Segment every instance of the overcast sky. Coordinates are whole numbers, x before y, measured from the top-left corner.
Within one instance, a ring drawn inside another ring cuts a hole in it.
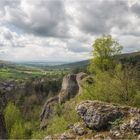
[[[91,56],[92,44],[95,39],[103,34],[110,34],[124,46],[123,52],[131,52],[140,50],[140,0],[0,0],[0,59],[6,60],[17,61],[45,60],[50,61],[77,61],[87,59]]]

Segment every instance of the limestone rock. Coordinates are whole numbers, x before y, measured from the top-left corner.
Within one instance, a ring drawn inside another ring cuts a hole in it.
[[[59,102],[62,103],[63,103],[68,100],[75,97],[78,92],[79,89],[78,84],[76,80],[76,75],[74,74],[68,74],[70,75],[66,75],[63,79],[62,86],[61,90],[59,94]]]
[[[73,128],[72,128],[74,132],[75,133],[80,136],[85,135],[83,134],[87,134],[86,127],[83,125],[85,124],[77,123],[75,124],[74,124]]]
[[[86,73],[81,72],[77,74],[76,77],[77,82],[79,87],[79,92],[80,94],[82,90],[82,86],[81,81],[88,76]]]
[[[119,107],[114,105],[98,101],[83,101],[85,102],[81,102],[76,108],[76,110],[77,112],[84,121],[87,126],[88,127],[92,129],[98,130],[102,130],[108,127],[110,122],[114,121],[118,118],[122,117],[123,115],[123,113]]]
[[[133,117],[130,121],[130,127],[134,132],[139,133],[140,133],[140,114],[139,116]]]
[[[53,97],[47,100],[42,110],[40,117],[41,122],[40,127],[41,128],[42,128],[46,127],[47,123],[47,119],[53,114],[53,106],[57,103],[63,103],[71,99],[72,98],[73,98],[78,94],[80,89],[81,89],[81,83],[80,85],[81,80],[87,76],[88,75],[82,72],[81,73],[75,74],[70,74],[66,75],[63,79],[61,90],[59,94],[58,95],[58,96]]]
[[[81,89],[81,83],[80,83],[82,79],[86,77],[88,75],[82,72],[81,73],[75,74],[70,74],[66,75],[63,79],[62,86],[61,90],[59,94],[59,103],[63,103],[68,100],[70,100],[70,99],[75,97],[79,92]]]
[[[140,135],[138,135],[137,140],[140,140]]]
[[[122,131],[118,130],[111,130],[110,133],[112,136],[113,137],[121,139],[123,138],[124,134],[120,132]]]
[[[65,133],[61,134],[60,138],[57,139],[62,140],[68,140],[69,139],[74,140],[75,138],[75,136],[68,132],[63,132]]]
[[[53,113],[53,106],[58,103],[58,96],[54,96],[56,97],[53,97],[48,100],[47,101],[44,106],[41,113],[40,118],[41,121],[40,128],[42,128],[46,127],[47,123],[47,119],[50,118]]]
[[[103,140],[104,138],[105,137],[101,134],[97,134],[93,137],[97,140]]]

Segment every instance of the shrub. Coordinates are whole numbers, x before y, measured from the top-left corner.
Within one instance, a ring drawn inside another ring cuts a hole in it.
[[[122,68],[121,65],[118,65],[115,70],[110,71],[98,72],[94,77],[94,84],[90,84],[86,83],[84,85],[83,95],[82,93],[79,97],[79,100],[91,99],[92,100],[99,100],[103,101],[112,102],[130,105],[135,105],[139,102],[135,100],[137,100],[139,99],[139,95],[137,92],[139,88],[137,84],[137,78],[135,69],[130,67],[126,67]]]
[[[134,106],[139,107],[140,107],[140,91],[138,91],[134,98],[133,103]]]
[[[45,130],[40,130],[36,131],[33,131],[32,138],[33,139],[44,139],[47,135],[47,134]]]
[[[50,120],[48,125],[47,132],[48,135],[58,133],[64,132],[66,129],[68,125],[68,123],[63,116],[59,117],[60,116],[56,116],[54,117]]]
[[[12,127],[10,133],[10,139],[25,139],[26,137],[26,131],[23,124],[20,122],[15,122],[15,123]]]
[[[5,109],[4,114],[6,125],[8,132],[9,134],[11,130],[11,129],[16,122],[21,122],[22,120],[21,114],[19,110],[14,104],[10,102],[10,104],[9,102]]]

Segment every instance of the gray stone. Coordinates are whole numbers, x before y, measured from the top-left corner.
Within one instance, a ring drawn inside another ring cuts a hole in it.
[[[70,75],[66,75],[63,79],[62,86],[61,90],[59,94],[59,103],[63,103],[68,100],[70,100],[70,99],[75,97],[79,90],[79,88],[78,84],[76,80],[76,75],[74,74],[68,74]]]
[[[98,101],[83,101],[85,102],[81,102],[76,108],[76,110],[77,112],[84,121],[87,126],[88,127],[92,129],[98,130],[102,130],[108,127],[110,123],[123,116],[123,114],[118,106],[117,106],[110,104]]]
[[[128,123],[122,123],[124,124],[120,125],[120,129],[122,132],[129,131],[130,127],[130,124]]]
[[[60,138],[57,139],[62,140],[74,139],[72,140],[76,139],[75,138],[72,134],[68,132],[63,132],[65,133],[61,134]]]
[[[140,115],[139,115],[135,117],[133,117],[130,121],[130,127],[134,132],[139,133],[140,133]]]
[[[76,123],[75,125],[74,123],[73,130],[77,135],[81,136],[87,133],[86,129],[84,125],[80,123]]]
[[[45,128],[47,125],[47,121],[52,115],[54,111],[53,110],[53,106],[58,103],[63,103],[71,99],[72,98],[74,98],[79,92],[80,86],[80,82],[83,78],[87,76],[88,75],[84,73],[81,73],[77,74],[70,74],[66,75],[63,79],[61,90],[59,94],[58,95],[58,96],[53,97],[47,100],[42,110],[40,117],[41,122],[40,127],[41,128]]]
[[[138,135],[137,140],[140,140],[140,135]]]
[[[47,119],[48,119],[52,116],[53,112],[53,106],[58,103],[58,96],[54,96],[56,97],[53,97],[46,101],[46,102],[44,106],[40,115],[40,121],[41,119],[40,128],[42,129],[46,127],[48,122],[47,123]]]

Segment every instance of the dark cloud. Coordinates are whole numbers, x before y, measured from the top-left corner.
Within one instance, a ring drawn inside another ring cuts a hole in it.
[[[81,3],[78,3],[78,11],[80,11],[80,13],[77,17],[79,22],[78,23],[78,27],[82,30],[87,33],[90,33],[95,35],[102,34],[110,33],[111,29],[115,26],[122,28],[128,24],[128,22],[127,18],[129,10],[127,1],[117,0],[118,1],[112,0],[103,0],[98,2],[93,0],[94,1],[89,0],[85,1],[86,0],[81,0]]]
[[[77,53],[90,52],[91,51],[91,47],[89,46],[83,46],[85,45],[80,43],[80,42],[73,40],[69,40],[67,44],[68,48],[69,51]]]
[[[137,3],[133,4],[131,8],[132,12],[133,12],[138,16],[140,17],[140,3]]]
[[[140,50],[139,44],[140,34],[140,3],[136,2],[134,3],[130,3],[130,0],[69,0],[0,0],[0,47],[2,48],[1,52],[5,52],[5,56],[6,58],[10,57],[15,59],[19,58],[24,59],[27,55],[29,59],[34,58],[40,58],[42,59],[50,57],[51,60],[54,56],[58,57],[65,58],[69,57],[74,59],[87,58],[92,49],[91,45],[95,38],[100,35],[105,34],[110,34],[123,44],[125,48],[124,51]]]
[[[41,0],[36,2],[30,0],[28,1],[24,1],[24,3],[17,4],[17,7],[7,7],[7,4],[3,5],[6,7],[5,14],[6,12],[6,22],[12,25],[13,25],[26,33],[31,33],[40,36],[41,36],[62,37],[64,37],[63,38],[68,36],[68,30],[69,30],[67,22],[68,22],[63,1],[59,0]],[[29,4],[29,8],[28,6],[27,9],[23,9],[26,8],[26,4]]]

